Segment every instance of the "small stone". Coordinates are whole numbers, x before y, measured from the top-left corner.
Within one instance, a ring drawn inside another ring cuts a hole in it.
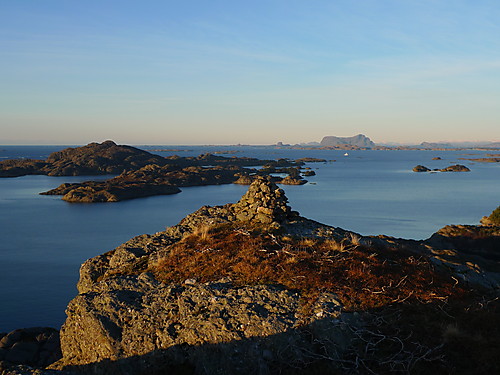
[[[193,278],[189,278],[191,279],[186,279],[184,282],[185,285],[195,285],[197,282],[197,280]]]

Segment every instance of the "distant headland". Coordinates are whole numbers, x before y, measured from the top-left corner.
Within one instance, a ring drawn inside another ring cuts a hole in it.
[[[468,149],[487,150],[493,150],[500,149],[500,142],[491,142],[487,141],[481,142],[429,142],[425,141],[418,144],[412,145],[375,143],[369,137],[362,134],[346,137],[334,136],[324,136],[320,142],[315,141],[296,144],[286,144],[282,142],[277,142],[275,147],[285,147],[299,149],[327,149],[350,150],[354,150],[358,149],[363,150],[371,149],[376,150],[448,150],[464,150]]]

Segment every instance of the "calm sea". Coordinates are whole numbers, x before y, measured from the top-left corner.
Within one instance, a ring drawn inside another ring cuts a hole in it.
[[[112,249],[136,235],[156,232],[175,224],[187,214],[204,205],[217,205],[236,201],[247,191],[245,186],[229,185],[183,188],[181,194],[146,198],[109,204],[69,204],[54,196],[37,195],[62,183],[89,180],[97,177],[64,177],[27,176],[0,180],[0,332],[30,326],[60,326],[65,318],[64,310],[69,300],[75,296],[79,265],[87,259]],[[477,224],[481,217],[488,214],[499,205],[500,164],[488,163],[473,163],[459,158],[482,157],[486,152],[472,151],[351,151],[347,157],[340,151],[314,150],[286,150],[260,147],[234,146],[143,146],[145,150],[172,149],[176,151],[151,151],[161,155],[195,156],[205,152],[231,152],[227,156],[245,156],[271,159],[313,157],[328,159],[327,163],[314,163],[308,164],[318,175],[307,178],[311,183],[301,186],[283,186],[292,207],[304,216],[321,222],[367,235],[384,234],[403,238],[424,239],[446,224]],[[17,157],[44,158],[65,146],[0,146],[0,160]],[[458,163],[470,166],[471,173],[414,173],[410,170],[418,163],[435,169]],[[442,160],[431,160],[438,155]]]

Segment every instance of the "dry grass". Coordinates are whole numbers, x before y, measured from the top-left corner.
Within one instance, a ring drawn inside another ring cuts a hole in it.
[[[361,245],[361,241],[360,243],[361,238],[357,235],[353,233],[349,233],[349,238],[352,245],[357,246]]]
[[[345,325],[352,334],[349,349],[338,358],[321,357],[326,365],[334,362],[341,365],[342,373],[478,374],[483,373],[500,373],[500,303],[498,299],[489,299],[465,289],[449,275],[437,273],[426,257],[417,257],[402,250],[372,248],[355,236],[349,236],[342,241],[295,238],[268,232],[264,229],[245,227],[220,226],[201,229],[167,248],[169,255],[163,258],[151,269],[163,282],[181,282],[192,277],[200,282],[215,281],[229,276],[235,285],[264,284],[278,284],[301,292],[303,297],[302,311],[306,312],[319,293],[327,291],[335,293],[344,306],[344,311],[360,311],[363,324],[356,326]]]
[[[208,240],[211,226],[207,225],[201,225],[194,230],[192,234],[193,235],[197,236],[201,241],[205,241]]]
[[[451,296],[460,296],[464,291],[451,279],[437,274],[426,258],[417,258],[409,254],[387,250],[379,251],[362,246],[358,238],[351,237],[341,242],[330,240],[323,241],[309,238],[296,240],[290,237],[281,237],[253,228],[237,228],[229,226],[203,228],[170,247],[168,256],[159,260],[153,271],[159,279],[165,282],[182,282],[187,279],[194,278],[201,282],[215,281],[224,277],[230,277],[236,285],[269,284],[280,284],[290,289],[301,291],[306,298],[312,298],[322,291],[330,291],[336,294],[348,310],[367,310],[395,303],[445,301]]]

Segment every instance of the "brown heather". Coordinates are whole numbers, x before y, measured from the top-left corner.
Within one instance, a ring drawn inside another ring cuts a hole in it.
[[[304,312],[308,310],[320,292],[329,291],[335,293],[344,306],[344,311],[363,312],[366,327],[353,331],[352,350],[345,354],[344,361],[355,365],[348,371],[366,369],[366,373],[463,374],[495,373],[500,371],[500,330],[500,299],[493,297],[487,297],[465,288],[452,276],[436,271],[425,256],[419,257],[401,250],[377,249],[363,245],[355,235],[341,242],[308,238],[300,239],[270,233],[265,229],[225,225],[203,229],[200,233],[191,234],[169,248],[169,255],[159,260],[153,271],[159,279],[165,282],[181,282],[192,277],[199,282],[215,281],[228,276],[235,285],[262,284],[278,284],[302,292]]]
[[[168,248],[166,256],[160,259],[152,269],[158,279],[166,283],[181,283],[187,279],[195,279],[199,282],[215,281],[229,277],[234,285],[278,284],[290,289],[300,291],[306,300],[313,299],[320,292],[327,291],[335,293],[347,311],[363,311],[397,303],[447,301],[451,297],[460,297],[465,293],[455,280],[437,273],[427,259],[397,250],[379,250],[361,245],[359,238],[353,236],[341,242],[311,238],[296,239],[253,227],[222,225],[196,231]]]

